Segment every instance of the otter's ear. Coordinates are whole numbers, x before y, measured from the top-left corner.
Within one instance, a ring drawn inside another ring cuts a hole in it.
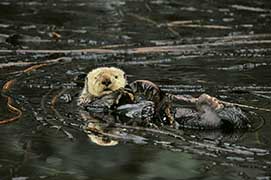
[[[127,76],[124,72],[123,76],[125,80],[126,79],[127,81]]]
[[[88,77],[86,75],[85,80],[85,85],[84,89],[88,92]]]

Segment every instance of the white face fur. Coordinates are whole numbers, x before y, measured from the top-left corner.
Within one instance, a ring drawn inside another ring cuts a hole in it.
[[[111,92],[121,88],[125,88],[126,82],[125,73],[120,69],[113,67],[100,67],[102,68],[97,68],[88,73],[87,78],[85,84],[85,88],[87,88],[88,93],[97,97],[102,95],[111,93]]]

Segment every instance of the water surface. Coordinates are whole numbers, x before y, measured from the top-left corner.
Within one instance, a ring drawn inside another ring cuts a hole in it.
[[[252,111],[256,114],[251,118],[254,126],[258,130],[224,135],[220,132],[174,131],[186,140],[163,134],[126,130],[128,139],[120,139],[117,146],[105,147],[92,143],[80,127],[72,127],[71,124],[83,124],[75,99],[82,88],[76,84],[74,78],[82,73],[86,73],[93,68],[101,66],[117,66],[127,73],[129,82],[138,79],[148,79],[158,84],[165,91],[177,94],[189,94],[197,96],[205,92],[224,100],[259,107],[270,108],[271,88],[270,80],[271,30],[271,2],[266,0],[234,1],[158,0],[98,0],[84,0],[30,1],[4,0],[0,3],[0,87],[10,80],[16,80],[7,93],[14,100],[13,105],[23,111],[22,117],[15,122],[0,127],[0,179],[132,179],[250,179],[270,179],[271,174],[270,141],[270,113],[262,111]],[[17,112],[10,112],[7,105],[6,93],[0,99],[0,119],[7,119],[15,116]],[[35,64],[44,62],[48,64],[35,70],[24,73],[22,71]],[[56,61],[57,57],[63,60]]]

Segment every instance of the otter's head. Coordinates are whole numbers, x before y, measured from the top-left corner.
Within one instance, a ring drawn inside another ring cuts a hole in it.
[[[88,73],[86,81],[87,89],[90,94],[97,97],[103,95],[108,94],[112,92],[121,88],[124,88],[127,83],[126,81],[125,74],[122,70],[114,67],[101,67],[95,69]]]

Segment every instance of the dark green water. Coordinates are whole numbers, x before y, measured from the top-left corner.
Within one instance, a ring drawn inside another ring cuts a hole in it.
[[[270,113],[259,111],[251,118],[255,127],[259,126],[264,119],[264,125],[254,132],[237,132],[226,136],[220,132],[178,131],[187,141],[167,135],[126,130],[127,140],[123,137],[119,139],[118,145],[109,147],[100,146],[90,141],[86,134],[78,128],[73,128],[62,122],[61,116],[65,122],[79,124],[83,122],[75,102],[76,94],[82,89],[75,84],[74,78],[79,74],[87,72],[93,68],[101,66],[117,66],[127,73],[129,82],[136,79],[148,79],[160,85],[163,90],[178,94],[189,94],[197,96],[204,92],[225,100],[258,107],[271,108],[271,60],[271,2],[267,0],[236,1],[156,0],[98,0],[80,0],[76,1],[66,0],[29,1],[3,0],[0,4],[0,84],[1,88],[9,79],[17,79],[9,92],[15,101],[15,105],[23,111],[22,117],[17,121],[0,127],[0,179],[76,179],[80,180],[91,179],[136,179],[140,180],[151,179],[156,180],[168,179],[172,180],[189,179],[271,179],[271,160],[269,152],[271,148]],[[62,57],[64,61],[46,66],[29,73],[20,72],[35,63]],[[0,120],[15,116],[7,107],[7,100],[3,95],[0,99]],[[90,49],[95,48],[93,52],[70,52],[67,50]],[[51,107],[53,98],[60,93],[54,111]],[[62,50],[58,53],[41,51],[34,50]],[[54,31],[62,36],[58,39],[53,37]],[[68,138],[67,133],[71,134],[73,141]],[[71,96],[71,102],[66,100]],[[107,48],[107,52],[100,51]],[[139,140],[145,138],[143,142]]]

